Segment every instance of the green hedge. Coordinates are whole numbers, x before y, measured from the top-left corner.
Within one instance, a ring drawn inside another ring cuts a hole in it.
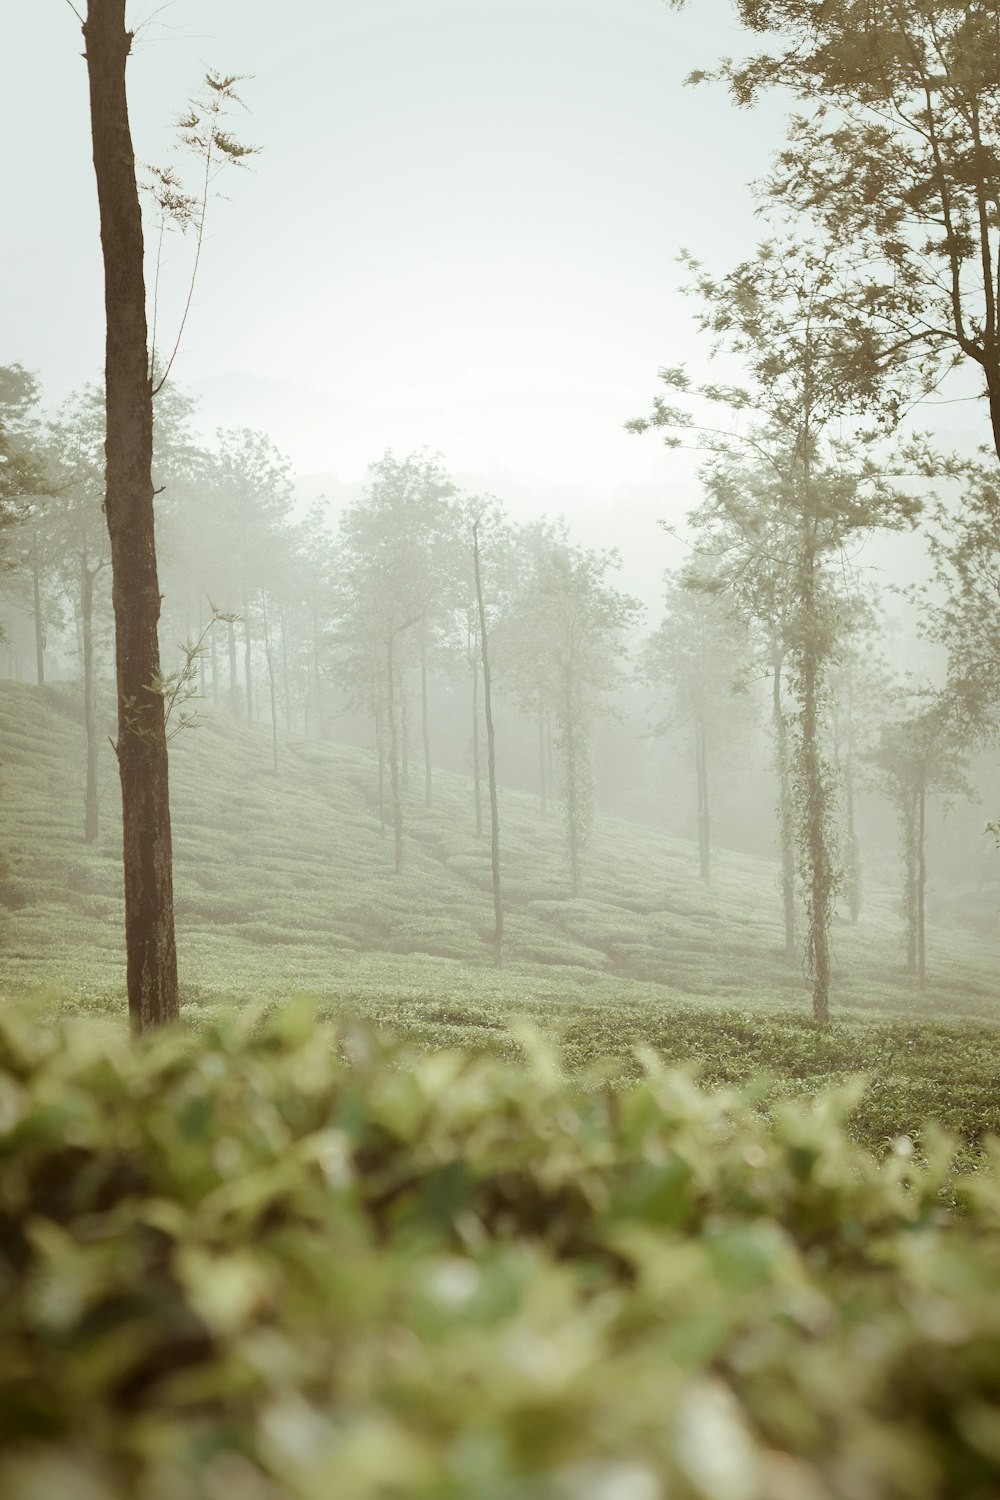
[[[1000,1185],[990,1170],[949,1182],[954,1143],[925,1131],[922,1165],[905,1137],[881,1164],[850,1141],[842,1125],[858,1089],[775,1106],[765,1123],[749,1094],[703,1091],[648,1058],[646,1079],[629,1090],[570,1087],[537,1043],[530,1068],[455,1052],[410,1055],[325,1026],[296,1008],[263,1027],[174,1034],[133,1050],[89,1022],[48,1030],[13,1012],[0,1023],[0,1491],[6,1500],[334,1500],[695,1500],[994,1500],[1000,1492]]]

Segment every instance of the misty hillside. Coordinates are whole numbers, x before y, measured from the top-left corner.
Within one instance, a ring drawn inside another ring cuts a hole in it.
[[[535,798],[501,792],[508,958],[499,974],[491,962],[492,911],[488,839],[476,840],[469,779],[437,773],[433,808],[422,807],[422,774],[410,773],[405,870],[393,873],[391,831],[380,833],[374,758],[361,750],[292,738],[281,744],[279,775],[272,773],[270,740],[220,714],[177,736],[171,744],[176,896],[182,1005],[203,1007],[226,999],[281,998],[306,990],[342,1010],[356,1007],[384,1022],[445,1022],[474,1040],[477,1028],[520,1014],[553,1025],[612,1003],[636,1015],[692,1002],[807,1013],[809,996],[802,970],[782,957],[776,869],[770,861],[718,851],[711,889],[699,882],[696,847],[620,820],[599,819],[578,900],[568,894],[561,819],[539,815]],[[46,986],[85,1009],[125,1007],[117,776],[108,739],[101,754],[102,828],[94,848],[81,841],[85,744],[76,692],[0,682],[0,784],[10,864],[0,920],[3,985],[17,992]],[[870,892],[859,924],[836,923],[834,1009],[929,1017],[996,1019],[997,943],[969,934],[930,928],[927,990],[921,993],[904,970],[895,892]]]

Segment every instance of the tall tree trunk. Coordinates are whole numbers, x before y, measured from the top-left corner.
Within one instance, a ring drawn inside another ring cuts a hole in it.
[[[235,716],[239,713],[239,695],[236,634],[234,621],[230,619],[227,623],[227,640],[228,648],[230,709]]]
[[[45,678],[44,663],[45,634],[41,600],[39,549],[39,534],[37,525],[34,530],[32,553],[33,608],[36,666],[36,681],[39,686],[44,685]]]
[[[699,713],[695,720],[695,735],[698,824],[700,878],[707,884],[710,879],[710,836],[709,803],[706,739],[704,723]]]
[[[266,667],[268,675],[272,736],[272,754],[274,775],[278,775],[278,742],[277,719],[277,702],[272,644],[270,635],[266,601],[266,596],[262,590],[261,595],[263,636],[264,642]]]
[[[389,720],[389,753],[390,789],[392,805],[394,841],[394,867],[396,874],[400,873],[403,867],[404,849],[403,808],[400,765],[399,733],[397,719],[396,688],[397,676],[394,661],[394,635],[390,632],[386,642],[387,709]]]
[[[476,837],[481,839],[483,831],[480,742],[479,719],[479,701],[480,653],[477,635],[477,644],[472,656],[472,761],[474,792]]]
[[[834,880],[827,833],[828,789],[820,741],[819,702],[821,686],[821,660],[816,590],[817,549],[810,545],[803,572],[802,607],[804,627],[801,651],[801,784],[803,828],[807,871],[807,900],[809,927],[807,943],[807,958],[813,986],[813,1014],[816,1021],[824,1025],[829,1017],[830,960],[829,931]]]
[[[249,601],[244,599],[243,621],[244,631],[244,671],[246,710],[247,723],[249,727],[253,727],[255,721],[254,714],[254,699],[252,679],[252,645],[249,606]]]
[[[862,905],[862,854],[855,814],[853,686],[853,675],[852,662],[849,656],[847,664],[847,744],[844,763],[845,798],[847,841],[845,868],[849,915],[852,923],[857,923]]]
[[[378,795],[380,826],[380,835],[384,837],[386,829],[385,788],[385,740],[382,708],[378,707],[375,711],[375,731],[378,768]]]
[[[110,540],[115,623],[118,706],[117,755],[122,789],[126,951],[129,1013],[134,1033],[177,1018],[178,1010],[167,745],[157,629],[161,600],[156,561],[152,472],[152,391],[149,379],[142,225],[128,115],[125,76],[132,38],[125,28],[125,0],[89,0],[84,32],[105,280],[106,327],[106,517]]]
[[[85,554],[81,563],[81,612],[83,635],[84,714],[85,718],[86,746],[85,819],[84,841],[89,844],[96,841],[99,831],[98,754],[97,714],[93,635],[93,596],[96,571],[89,569]]]
[[[916,975],[918,967],[918,867],[917,834],[918,816],[916,791],[911,795],[907,787],[901,786],[899,805],[904,884],[903,901],[907,943],[907,972]]]
[[[401,792],[404,798],[409,794],[409,719],[407,695],[401,669],[396,668],[396,689],[399,708],[400,742],[400,759],[401,765],[400,778]]]
[[[917,828],[917,970],[918,984],[922,989],[926,983],[925,908],[926,868],[925,843],[926,811],[926,785],[924,768],[921,767],[918,795]]]
[[[494,722],[492,711],[492,692],[488,637],[483,595],[477,521],[473,527],[474,563],[484,687],[484,709],[487,733],[487,758],[491,819],[491,865],[495,921],[494,948],[496,965],[501,966],[503,957],[503,929],[504,925],[501,880],[498,800],[496,774]]]
[[[282,656],[283,706],[286,734],[292,734],[293,728],[290,689],[290,680],[287,645],[286,617],[284,607],[280,609],[279,624],[281,636]]]
[[[425,778],[425,806],[431,808],[433,799],[431,749],[429,728],[428,679],[426,641],[421,639],[421,721]]]
[[[776,653],[773,659],[772,702],[772,720],[778,789],[778,812],[781,865],[781,886],[786,958],[794,958],[796,951],[795,852],[794,812],[789,761],[787,728],[782,699],[782,656]]]
[[[563,764],[565,774],[562,790],[566,805],[568,848],[571,888],[574,898],[580,893],[580,869],[581,769],[579,763],[577,729],[571,669],[567,668],[567,675],[565,683],[564,760]]]

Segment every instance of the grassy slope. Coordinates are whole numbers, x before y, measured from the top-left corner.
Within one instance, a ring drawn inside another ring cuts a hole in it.
[[[299,988],[322,994],[394,995],[425,990],[489,1002],[530,996],[535,1003],[610,994],[639,1003],[665,999],[799,1008],[807,1002],[802,973],[781,958],[775,874],[770,862],[718,851],[711,891],[699,883],[691,845],[620,821],[599,820],[581,899],[568,896],[558,819],[541,820],[527,797],[507,793],[501,804],[509,963],[499,977],[489,966],[491,924],[488,843],[473,836],[470,787],[464,779],[438,774],[432,811],[421,807],[422,775],[409,796],[407,868],[398,879],[391,870],[391,844],[380,836],[372,762],[363,752],[293,740],[283,747],[280,775],[273,777],[267,739],[224,720],[210,720],[174,741],[172,764],[178,929],[186,1000],[193,1003],[231,995],[277,996]],[[122,969],[115,767],[109,744],[103,747],[101,772],[105,831],[92,850],[81,842],[83,739],[70,692],[1,683],[0,688],[0,844],[15,861],[14,884],[26,904],[5,916],[7,982],[17,988],[44,983],[84,998],[121,996]],[[997,945],[967,934],[930,931],[930,985],[922,995],[902,969],[895,896],[872,893],[858,928],[837,923],[836,1006],[928,1017],[1000,1018],[996,986]]]
[[[571,1066],[598,1054],[628,1056],[633,1039],[644,1038],[670,1058],[699,1057],[709,1076],[729,1080],[768,1067],[788,1079],[836,1076],[860,1067],[912,1079],[916,1109],[947,1116],[941,1058],[949,1058],[949,1083],[977,1112],[998,1094],[996,944],[968,934],[931,930],[929,987],[921,994],[903,970],[894,893],[872,893],[858,927],[837,923],[834,1004],[839,1017],[869,1015],[873,1025],[843,1024],[821,1038],[810,1025],[804,976],[781,955],[775,870],[771,862],[718,852],[711,891],[697,880],[695,851],[686,843],[621,822],[600,820],[588,861],[585,893],[574,901],[567,891],[559,820],[539,818],[531,798],[506,793],[501,800],[509,962],[500,974],[492,966],[488,841],[474,838],[469,783],[438,774],[432,811],[420,806],[421,776],[414,776],[408,813],[407,870],[398,878],[391,871],[391,842],[380,835],[373,764],[363,752],[293,740],[283,747],[280,775],[274,778],[267,738],[220,719],[210,719],[173,745],[177,916],[183,999],[189,1015],[236,1001],[275,1001],[306,990],[338,1012],[355,1012],[404,1029],[421,1040],[505,1044],[510,1016],[524,1016],[561,1036]],[[0,912],[0,984],[11,994],[44,987],[81,1012],[119,1011],[123,1005],[119,847],[113,827],[117,786],[110,745],[101,752],[105,832],[91,850],[81,842],[83,739],[74,693],[2,683],[0,687],[0,846],[13,860],[13,908]]]

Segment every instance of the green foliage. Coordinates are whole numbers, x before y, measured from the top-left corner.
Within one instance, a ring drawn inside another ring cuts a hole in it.
[[[0,1272],[4,1287],[0,1488],[12,1500],[64,1492],[83,1497],[323,1497],[674,1497],[679,1500],[771,1500],[775,1496],[984,1497],[1000,1483],[997,1400],[1000,1389],[1000,1195],[994,1175],[951,1179],[951,1143],[935,1137],[922,1164],[904,1137],[881,1165],[850,1143],[842,1122],[859,1095],[854,1086],[761,1117],[752,1094],[704,1093],[648,1057],[643,1081],[627,1091],[567,1086],[541,1044],[525,1035],[528,1068],[460,1054],[386,1054],[365,1035],[330,1031],[299,1009],[256,1029],[210,1028],[194,1040],[175,1033],[132,1051],[81,1025],[41,1032],[16,1013],[0,1024]],[[956,1220],[941,1207],[944,1194],[962,1203]]]

